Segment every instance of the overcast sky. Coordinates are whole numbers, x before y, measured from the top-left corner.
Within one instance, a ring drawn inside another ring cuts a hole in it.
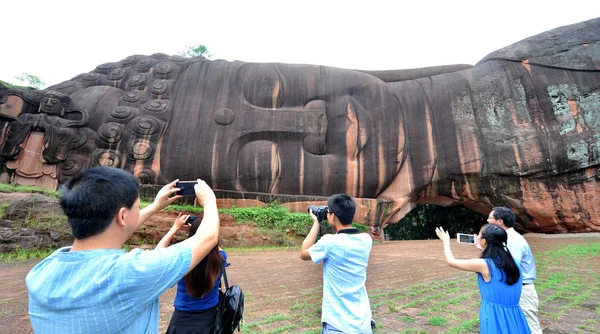
[[[401,69],[454,64],[474,64],[491,52],[533,35],[558,27],[600,17],[600,1],[578,0],[563,1],[513,0],[500,1],[398,0],[383,1],[377,0],[349,1],[319,0],[285,1],[247,0],[243,1],[163,0],[130,1],[126,0],[81,1],[11,0],[2,2],[0,20],[2,28],[0,79],[15,83],[14,77],[24,72],[38,76],[48,85],[56,84],[93,69],[102,63],[118,61],[130,55],[159,53],[176,54],[195,44],[204,44],[213,55],[213,59],[240,60],[248,62],[277,62],[312,64],[369,70]]]

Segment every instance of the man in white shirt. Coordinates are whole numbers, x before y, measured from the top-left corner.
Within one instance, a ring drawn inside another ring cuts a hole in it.
[[[345,194],[338,194],[329,197],[326,218],[330,225],[336,233],[325,235],[315,244],[320,227],[317,217],[311,212],[314,222],[310,232],[305,239],[301,247],[300,257],[304,260],[311,260],[315,263],[323,262],[322,333],[345,333],[372,334],[370,304],[365,284],[368,261],[372,245],[372,237],[366,233],[361,233],[351,225],[356,209],[356,203],[353,198]]]
[[[494,207],[487,218],[488,223],[499,226],[507,232],[508,238],[507,247],[516,262],[520,264],[523,277],[523,284],[520,305],[525,315],[532,334],[541,334],[542,330],[537,316],[539,301],[537,293],[535,289],[534,282],[536,278],[536,268],[531,249],[524,237],[514,229],[515,215],[513,211],[506,207]]]

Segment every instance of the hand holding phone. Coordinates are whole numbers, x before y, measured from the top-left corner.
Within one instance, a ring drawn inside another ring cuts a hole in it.
[[[203,207],[205,207],[205,204],[213,202],[216,204],[216,197],[213,191],[204,180],[199,179],[198,178],[197,183],[194,187],[195,192],[198,203]]]
[[[469,234],[457,233],[457,242],[460,243],[470,244],[474,244],[476,243],[475,236],[471,234]]]

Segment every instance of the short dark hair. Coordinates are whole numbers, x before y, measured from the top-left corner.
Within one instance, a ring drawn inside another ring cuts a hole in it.
[[[140,195],[140,184],[136,177],[125,171],[117,168],[101,166],[89,168],[80,172],[61,186],[61,193],[60,204],[67,217],[74,238],[83,239],[97,235],[106,230],[119,210],[123,207],[131,208]]]
[[[336,194],[329,197],[327,202],[328,206],[329,212],[333,213],[339,220],[342,225],[348,225],[352,224],[356,209],[356,201],[351,197],[345,194]]]
[[[514,212],[510,209],[506,207],[495,207],[492,209],[494,218],[503,220],[504,225],[508,227],[514,227],[516,217],[515,216]]]

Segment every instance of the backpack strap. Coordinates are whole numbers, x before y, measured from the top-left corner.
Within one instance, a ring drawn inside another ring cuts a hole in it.
[[[225,286],[225,292],[229,287],[226,271],[225,263],[225,259],[222,259],[222,270]]]

